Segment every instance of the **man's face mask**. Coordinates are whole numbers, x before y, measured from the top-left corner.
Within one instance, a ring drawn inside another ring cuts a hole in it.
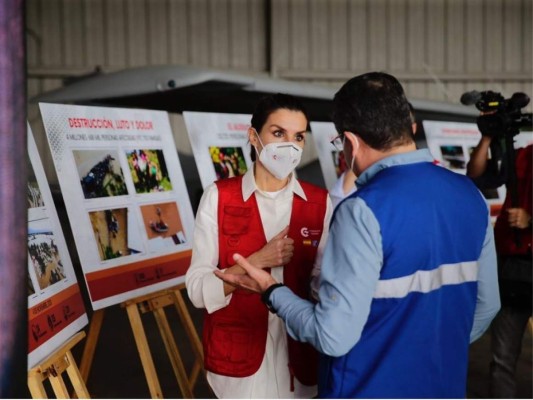
[[[294,170],[301,160],[302,150],[300,147],[290,142],[275,142],[264,145],[259,137],[259,135],[256,130],[255,132],[263,149],[260,153],[256,150],[259,155],[259,159],[265,168],[275,177],[280,180],[287,178]]]
[[[349,134],[353,136],[356,141],[355,151],[357,151],[359,148],[359,141],[357,137],[353,133],[349,132],[345,132],[345,135]],[[354,171],[354,165],[355,157],[351,156],[352,160],[351,159],[350,170]],[[344,141],[346,140],[345,136],[343,139],[344,139],[342,143],[343,143],[344,146]]]

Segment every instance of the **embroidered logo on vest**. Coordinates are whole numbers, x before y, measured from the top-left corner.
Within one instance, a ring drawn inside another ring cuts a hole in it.
[[[310,229],[307,227],[302,227],[300,231],[300,234],[304,237],[306,238],[310,236],[321,236],[322,232],[320,229]]]

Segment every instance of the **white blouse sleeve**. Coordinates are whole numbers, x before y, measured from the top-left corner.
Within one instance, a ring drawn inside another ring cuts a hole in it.
[[[324,249],[328,238],[329,232],[329,226],[333,211],[332,200],[328,194],[327,201],[327,206],[324,221],[323,232],[318,246],[317,253],[315,260],[314,267],[311,273],[311,281],[310,285],[311,289],[311,297],[318,301],[318,291],[320,283],[320,276],[321,266],[323,255]]]
[[[200,308],[206,308],[207,312],[211,313],[227,306],[230,301],[232,295],[224,296],[224,285],[222,281],[214,275],[213,271],[218,268],[219,255],[218,234],[218,220],[217,216],[218,208],[218,190],[215,183],[206,188],[202,196],[196,215],[191,264],[186,274],[185,282],[189,298],[195,307]]]

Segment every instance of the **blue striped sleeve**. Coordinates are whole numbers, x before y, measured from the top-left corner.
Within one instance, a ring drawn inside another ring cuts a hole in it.
[[[271,301],[278,314],[285,321],[289,335],[297,340],[311,343],[318,351],[331,356],[340,356],[346,354],[358,341],[369,314],[373,295],[378,281],[383,258],[379,225],[374,215],[361,198],[355,198],[344,201],[338,208],[331,226],[330,235],[323,257],[319,293],[320,302],[315,305],[294,295],[288,288],[281,288],[272,292]]]

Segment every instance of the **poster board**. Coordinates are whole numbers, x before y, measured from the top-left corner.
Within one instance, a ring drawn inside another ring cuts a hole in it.
[[[472,151],[480,141],[481,136],[476,123],[449,122],[445,121],[432,121],[424,120],[423,124],[427,145],[433,157],[443,166],[457,173],[466,175],[466,168]],[[491,208],[491,216],[495,219],[505,199],[506,191],[505,184],[496,189],[482,190]],[[525,147],[528,144],[533,142],[533,132],[523,132],[514,137],[515,148]]]
[[[207,113],[203,112],[182,112],[202,185],[204,189],[216,180],[229,177],[244,175],[251,166],[250,149],[247,132],[250,125],[251,115],[241,114]]]
[[[334,186],[338,178],[347,167],[344,157],[344,153],[335,149],[335,147],[330,143],[338,134],[333,123],[331,122],[310,122],[312,137],[316,148],[325,183],[328,190],[331,190]]]
[[[194,217],[166,112],[135,109],[79,106],[41,103],[40,108],[54,163],[93,308],[99,309],[176,285],[184,281],[184,276],[190,263]]]
[[[43,167],[29,124],[27,128],[28,154],[29,159],[28,168],[27,196],[28,208],[28,319],[28,371],[59,348],[71,337],[85,326],[88,322],[83,300],[67,246]]]

